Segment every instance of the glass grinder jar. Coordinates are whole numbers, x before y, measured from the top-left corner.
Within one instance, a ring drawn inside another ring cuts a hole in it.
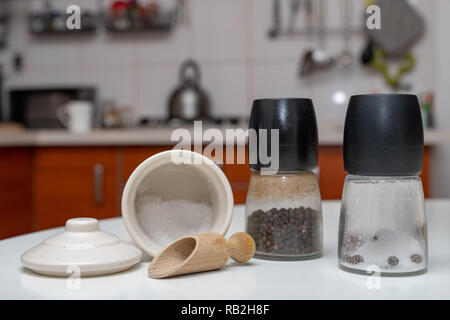
[[[345,181],[342,199],[339,230],[339,264],[342,269],[353,272],[364,273],[378,271],[383,275],[405,275],[425,272],[427,268],[427,228],[424,204],[424,197],[421,180],[418,176],[422,169],[424,145],[423,130],[419,103],[416,95],[389,94],[352,96],[347,110],[344,133],[344,167],[348,175]]]
[[[249,140],[250,159],[256,159],[249,164],[252,170],[246,202],[246,231],[255,239],[256,249],[255,257],[276,260],[296,260],[320,257],[322,253],[322,218],[321,199],[317,177],[313,170],[317,167],[318,151],[318,141],[317,126],[313,104],[310,99],[261,99],[254,101],[250,118],[249,128],[256,133],[256,148],[252,148],[252,144]],[[272,157],[278,151],[278,167],[272,172],[273,168],[262,159],[261,154],[265,154],[266,149]],[[279,144],[274,147],[271,134],[274,129],[278,130],[278,140]],[[267,140],[260,137],[267,130]]]

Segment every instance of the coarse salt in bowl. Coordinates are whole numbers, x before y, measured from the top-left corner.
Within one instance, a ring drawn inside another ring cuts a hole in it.
[[[147,159],[136,168],[126,183],[122,197],[122,214],[126,228],[131,237],[140,248],[152,256],[156,255],[167,245],[180,237],[200,233],[217,232],[225,236],[231,222],[233,210],[233,195],[229,182],[221,169],[210,159],[198,153],[186,150],[169,150],[157,154]]]

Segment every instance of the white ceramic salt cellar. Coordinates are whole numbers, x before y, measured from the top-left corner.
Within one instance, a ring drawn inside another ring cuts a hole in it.
[[[78,271],[80,276],[92,276],[109,274],[125,270],[140,262],[142,253],[138,248],[121,240],[116,236],[100,230],[98,220],[91,218],[75,218],[67,221],[65,227],[65,231],[57,234],[25,252],[21,257],[21,261],[24,266],[40,274],[55,276],[62,276],[66,277]]]
[[[156,235],[149,232],[139,218],[137,204],[142,196],[146,194],[151,194],[165,200],[174,200],[191,201],[195,203],[207,203],[211,209],[211,225],[207,229],[196,233],[211,233],[215,232],[224,235],[230,226],[233,213],[233,196],[231,187],[224,173],[213,161],[199,153],[186,150],[169,150],[154,155],[142,162],[132,173],[125,186],[122,198],[122,216],[129,235],[142,250],[154,257],[167,245]],[[152,222],[156,229],[167,231],[168,227],[156,219]],[[184,230],[183,221],[174,219],[171,226]],[[186,233],[176,238],[193,235],[186,228]]]

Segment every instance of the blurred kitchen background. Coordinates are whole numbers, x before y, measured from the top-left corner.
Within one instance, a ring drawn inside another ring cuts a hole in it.
[[[119,216],[122,187],[137,164],[153,154],[171,148],[170,135],[174,128],[185,127],[192,130],[192,119],[204,119],[203,126],[221,129],[246,127],[252,102],[255,98],[276,97],[308,97],[313,99],[319,127],[321,188],[323,199],[340,199],[345,174],[342,159],[342,131],[348,99],[352,94],[398,92],[418,94],[423,111],[426,148],[423,177],[426,197],[450,197],[450,89],[450,71],[447,17],[450,10],[450,0],[374,1],[381,6],[382,32],[367,32],[365,10],[373,1],[353,0],[80,0],[0,0],[0,205],[0,238],[61,225],[70,217],[89,216],[100,218]],[[231,182],[236,203],[244,204],[250,171],[247,165],[224,164],[222,168]],[[69,30],[66,25],[67,9],[71,4],[81,7],[81,30]]]

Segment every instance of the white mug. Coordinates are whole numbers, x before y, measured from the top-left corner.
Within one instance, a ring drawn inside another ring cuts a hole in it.
[[[83,133],[88,132],[92,129],[93,123],[93,103],[89,101],[71,101],[64,105],[60,106],[57,110],[56,115],[58,119],[69,131],[77,133]]]

